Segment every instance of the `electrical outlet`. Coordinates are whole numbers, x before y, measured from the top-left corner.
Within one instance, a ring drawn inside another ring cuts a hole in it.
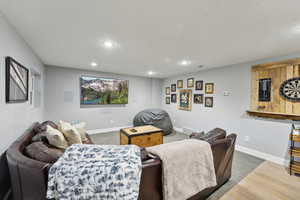
[[[224,91],[223,94],[225,96],[229,96],[230,92],[229,94],[229,91]]]
[[[245,142],[249,142],[250,138],[249,136],[245,136],[244,139]]]

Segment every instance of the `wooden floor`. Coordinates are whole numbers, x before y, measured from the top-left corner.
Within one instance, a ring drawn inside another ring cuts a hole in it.
[[[283,166],[267,161],[263,163],[252,172],[223,196],[220,200],[300,200],[300,177],[290,176],[287,171]]]

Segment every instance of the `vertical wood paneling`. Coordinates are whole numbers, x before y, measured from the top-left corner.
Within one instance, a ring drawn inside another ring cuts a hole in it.
[[[279,91],[281,75],[280,76],[281,70],[281,68],[273,68],[273,69],[269,71],[271,71],[270,78],[271,76],[271,85],[272,88],[271,93],[271,101],[270,106],[271,104],[270,112],[277,112],[281,110],[280,102],[280,98]]]
[[[286,80],[292,78],[293,78],[293,76],[294,70],[293,65],[288,65],[286,68]],[[293,103],[289,101],[286,100],[286,113],[291,113],[289,114],[293,113]]]
[[[282,113],[286,113],[286,101],[282,96],[278,97],[280,98],[280,107],[279,112]],[[279,84],[281,85],[286,79],[286,67],[281,67],[280,70],[280,79]],[[279,94],[279,91],[273,91],[276,92]]]
[[[251,92],[251,110],[257,110],[258,102],[258,72],[257,71],[252,69],[251,85],[252,91],[257,91],[257,92]]]

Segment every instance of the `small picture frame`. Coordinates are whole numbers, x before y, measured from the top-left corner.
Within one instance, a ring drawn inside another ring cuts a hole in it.
[[[194,94],[194,104],[203,104],[203,94]]]
[[[171,94],[171,101],[172,103],[176,103],[177,101],[177,94]]]
[[[166,99],[166,104],[170,104],[170,97],[166,97],[166,98],[165,101]]]
[[[177,88],[183,88],[183,80],[177,80]]]
[[[213,97],[205,97],[205,107],[213,107]]]
[[[203,90],[203,80],[198,80],[200,81],[196,81],[195,86],[195,90]]]
[[[214,92],[214,83],[206,83],[205,86],[205,93],[208,94],[213,94]]]
[[[166,87],[165,89],[165,93],[166,95],[170,95],[170,87]]]
[[[176,92],[176,84],[171,84],[171,92]]]
[[[191,78],[187,79],[187,88],[193,88],[194,86],[194,78]]]
[[[178,103],[177,107],[179,110],[183,110],[190,111],[192,110],[192,90],[190,89],[181,89],[179,92]]]

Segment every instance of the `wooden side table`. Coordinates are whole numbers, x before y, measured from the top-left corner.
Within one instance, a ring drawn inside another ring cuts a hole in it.
[[[291,156],[290,163],[290,174],[291,176],[292,172],[299,174],[300,174],[300,162],[294,160],[295,157],[300,158],[300,147],[295,147],[295,142],[296,142],[300,143],[300,135],[295,135],[291,133],[290,136],[291,145],[290,148],[290,158]]]
[[[120,130],[120,144],[123,145],[130,144],[134,144],[141,147],[148,147],[161,144],[163,143],[163,131],[160,129],[156,127],[149,125],[145,126],[141,126],[129,128],[124,128]]]

